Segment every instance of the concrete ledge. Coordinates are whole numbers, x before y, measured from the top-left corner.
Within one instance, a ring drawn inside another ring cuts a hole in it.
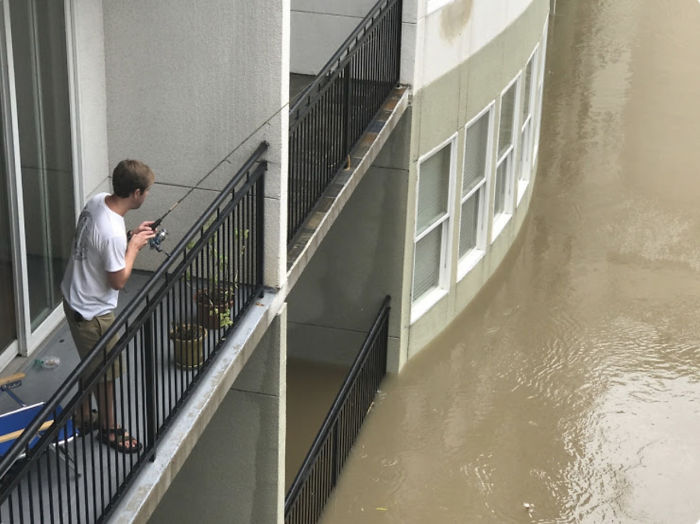
[[[351,152],[351,168],[347,170],[340,170],[336,175],[312,211],[296,240],[288,249],[288,261],[287,288],[291,290],[360,182],[375,160],[408,106],[410,94],[409,88],[405,86],[396,87],[387,98],[376,116]]]
[[[274,319],[284,307],[285,292],[266,291],[263,297],[256,302],[243,318],[235,332],[224,344],[207,373],[193,391],[157,447],[155,461],[144,466],[110,517],[109,523],[146,522],[161,500],[233,384]]]

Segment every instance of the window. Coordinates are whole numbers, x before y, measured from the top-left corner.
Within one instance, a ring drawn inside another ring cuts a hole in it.
[[[524,72],[523,85],[523,92],[521,116],[521,123],[519,139],[519,156],[520,154],[518,185],[517,202],[519,203],[530,180],[532,165],[533,117],[533,112],[535,104],[536,83],[537,77],[536,69],[538,54],[537,46],[529,58]]]
[[[458,278],[462,278],[484,254],[484,248],[486,223],[485,216],[486,205],[487,177],[491,155],[491,136],[493,108],[493,103],[466,125],[463,177],[461,195],[461,205],[459,237],[459,271]]]
[[[546,55],[548,28],[548,20],[546,20],[543,30],[539,52],[536,77],[537,77],[536,100],[536,106],[534,110],[535,126],[533,141],[533,150],[532,157],[533,161],[537,158],[539,143],[540,130],[542,111],[543,85],[546,59]]]
[[[514,137],[516,133],[519,107],[518,102],[520,74],[506,87],[501,96],[498,141],[498,151],[494,189],[494,213],[492,241],[498,236],[512,215],[513,211],[514,189],[514,163],[515,150]]]
[[[450,197],[454,176],[454,149],[456,134],[447,141],[421,159],[418,166],[418,179],[413,279],[412,288],[412,321],[419,317],[447,292],[449,272],[448,267],[448,255],[449,229],[451,220]]]

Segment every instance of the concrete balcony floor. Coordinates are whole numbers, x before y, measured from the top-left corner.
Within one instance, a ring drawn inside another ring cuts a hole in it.
[[[26,374],[20,387],[12,390],[25,404],[29,405],[46,400],[51,397],[58,388],[79,363],[79,357],[67,324],[64,320],[59,327],[47,338],[42,347],[29,357],[17,357],[0,373],[2,377],[21,372]],[[120,292],[117,313],[123,309],[132,297],[143,287],[150,277],[150,273],[142,272],[134,272],[124,289]],[[18,405],[6,392],[0,395],[0,414],[17,409]],[[60,365],[54,368],[48,369],[35,365],[35,360],[41,360],[53,356],[60,358]]]

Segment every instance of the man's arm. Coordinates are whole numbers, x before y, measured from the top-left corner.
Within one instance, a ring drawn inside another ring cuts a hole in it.
[[[107,272],[108,283],[114,290],[121,290],[125,285],[131,274],[136,257],[139,251],[147,244],[149,239],[155,237],[155,232],[149,228],[144,228],[133,234],[127,246],[125,257],[125,267],[119,271],[113,272]]]

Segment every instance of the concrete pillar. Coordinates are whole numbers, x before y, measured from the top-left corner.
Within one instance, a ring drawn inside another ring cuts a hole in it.
[[[411,117],[409,108],[403,116],[372,166],[361,181],[288,296],[289,312],[289,357],[349,366],[358,352],[386,294],[392,295],[389,337],[388,371],[397,372],[405,360],[401,355],[407,328],[402,310],[404,251],[404,243],[407,211],[408,157]]]
[[[286,305],[274,320],[166,493],[149,521],[155,523],[187,522],[226,523],[282,523],[284,500],[284,445],[286,426]]]

